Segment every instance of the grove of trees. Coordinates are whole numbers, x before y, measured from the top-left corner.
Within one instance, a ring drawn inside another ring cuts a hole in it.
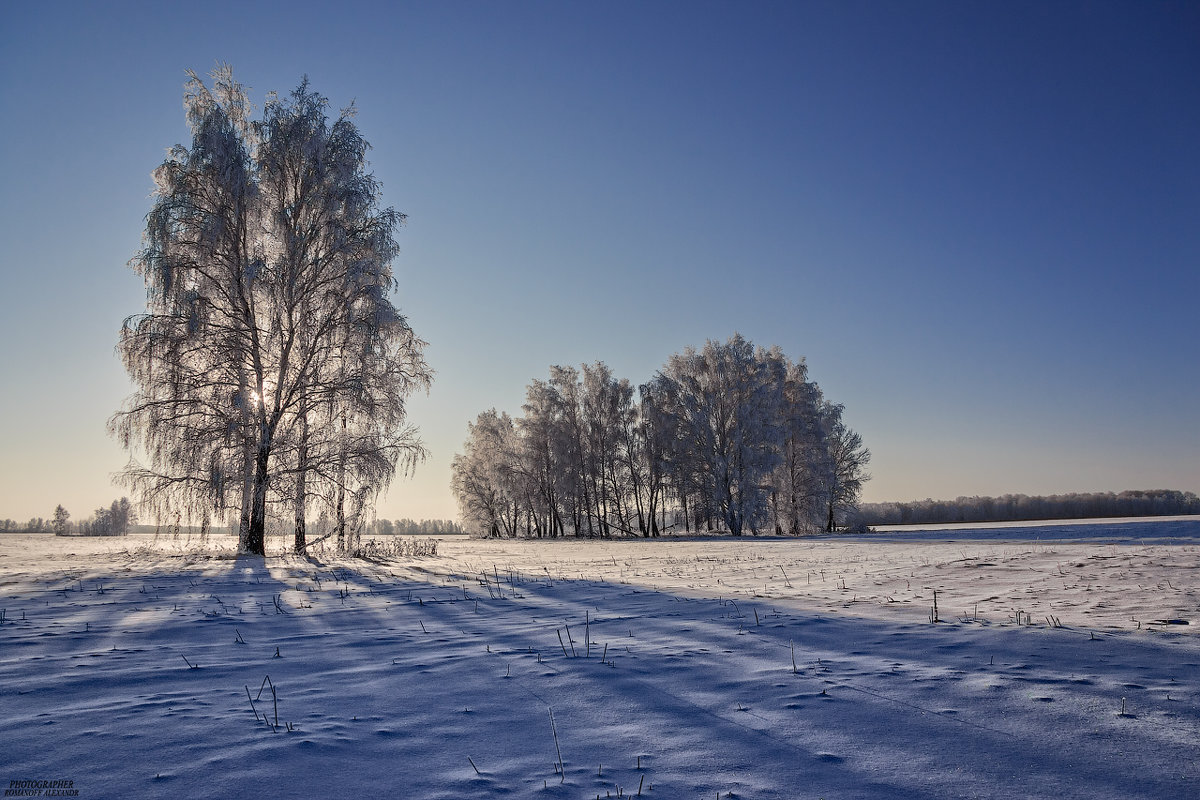
[[[286,97],[269,95],[260,119],[251,119],[251,102],[227,65],[213,71],[211,87],[191,72],[183,97],[192,145],[176,145],[153,174],[156,190],[139,254],[130,262],[147,287],[146,311],[125,320],[118,349],[136,390],[110,422],[110,429],[134,455],[122,476],[146,513],[159,518],[210,521],[237,518],[241,552],[263,554],[268,519],[290,521],[298,553],[306,548],[306,515],[327,513],[334,519],[339,545],[360,528],[379,492],[400,472],[411,470],[426,454],[415,428],[407,423],[406,397],[430,384],[432,374],[423,357],[424,345],[390,299],[395,284],[389,265],[398,251],[394,236],[405,216],[380,204],[380,184],[365,170],[368,145],[353,122],[353,106],[329,120],[327,99],[311,90],[306,79]]]
[[[480,535],[541,537],[638,535],[653,538],[666,529],[726,531],[735,536],[766,531],[794,535],[836,528],[857,505],[870,455],[858,435],[843,424],[843,407],[826,401],[817,384],[809,380],[805,361],[791,361],[779,348],[759,349],[738,334],[672,355],[653,379],[637,386],[615,376],[603,362],[575,368],[552,366],[547,380],[534,380],[528,387],[520,418],[489,409],[469,425],[464,451],[452,460],[452,485],[467,529]]]
[[[1079,493],[1045,496],[1032,496],[1013,494],[991,497],[986,496],[960,497],[954,500],[931,500],[862,504],[856,517],[863,525],[926,524],[1124,517],[1200,514],[1200,497],[1189,491],[1161,490],[1133,490],[1116,493]]]
[[[83,520],[74,526],[74,531],[80,535],[99,536],[119,536],[128,535],[130,526],[137,520],[137,515],[131,503],[127,497],[123,497],[118,500],[114,500],[110,506],[98,508],[89,519]],[[63,523],[64,533],[68,532],[68,524],[64,518]]]

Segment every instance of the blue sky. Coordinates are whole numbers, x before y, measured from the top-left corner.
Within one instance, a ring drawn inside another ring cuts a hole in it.
[[[635,382],[647,379],[676,350],[735,332],[800,358],[874,453],[866,500],[1161,487],[1200,491],[1200,9],[1193,3],[819,3],[353,3],[57,4],[0,5],[0,170],[0,517],[48,516],[60,501],[78,518],[122,493],[108,478],[125,460],[104,425],[130,388],[113,350],[121,320],[145,303],[140,281],[124,265],[138,248],[154,167],[187,133],[180,102],[185,71],[228,61],[259,103],[268,90],[289,91],[305,73],[336,108],[355,100],[386,203],[409,215],[397,263],[398,297],[438,373],[432,392],[410,405],[433,456],[412,480],[397,483],[379,505],[380,517],[454,517],[448,466],[475,414],[492,406],[519,414],[525,385],[553,365],[602,360]]]

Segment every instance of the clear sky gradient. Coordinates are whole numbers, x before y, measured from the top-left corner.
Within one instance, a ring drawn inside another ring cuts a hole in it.
[[[3,3],[0,12],[0,517],[50,516],[60,502],[78,519],[123,493],[109,479],[126,458],[105,432],[105,422],[131,388],[113,351],[121,320],[144,307],[144,287],[125,265],[138,248],[154,169],[170,145],[188,140],[181,102],[185,68],[204,73],[226,60],[260,105],[267,90],[289,91],[305,73],[336,109],[355,99],[386,203],[409,215],[397,263],[398,297],[438,373],[431,394],[410,404],[433,456],[411,480],[397,482],[378,506],[380,517],[455,517],[448,468],[475,414],[492,406],[518,415],[526,383],[557,365],[603,360],[636,383],[650,378],[672,352],[735,332],[800,358],[874,453],[866,500],[1200,486],[1200,6],[1195,3],[1021,2],[618,2],[239,3]]]

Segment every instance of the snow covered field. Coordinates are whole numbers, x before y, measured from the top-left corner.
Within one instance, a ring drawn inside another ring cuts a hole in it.
[[[54,795],[100,798],[354,797],[457,798],[473,797],[842,798],[1044,797],[1067,798],[1195,798],[1200,786],[1200,519],[1161,522],[875,534],[802,540],[765,539],[602,542],[441,541],[436,556],[398,560],[237,559],[230,539],[212,540],[202,553],[192,541],[0,535],[0,779],[8,796]],[[930,622],[936,589],[939,623]]]

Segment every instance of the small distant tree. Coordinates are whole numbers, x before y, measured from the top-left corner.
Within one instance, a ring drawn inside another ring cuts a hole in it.
[[[827,486],[833,472],[826,442],[822,411],[824,401],[820,388],[808,378],[805,360],[794,362],[784,358],[783,417],[784,438],[780,452],[782,461],[771,477],[771,512],[776,533],[794,536],[826,529],[827,524]]]
[[[835,531],[837,515],[849,513],[856,509],[863,485],[870,477],[865,471],[871,457],[870,451],[864,446],[860,435],[847,427],[841,419],[843,408],[840,404],[826,403],[822,411],[828,456],[827,467],[826,499],[827,507],[827,531]]]
[[[110,508],[101,507],[96,510],[90,523],[85,523],[85,532],[93,536],[107,536],[112,535],[112,521]]]
[[[111,535],[127,535],[131,524],[136,521],[136,513],[127,497],[123,497],[118,500],[114,500],[108,511],[111,529]]]
[[[452,488],[458,500],[463,519],[472,530],[483,536],[516,536],[521,482],[514,466],[517,461],[517,434],[511,417],[506,413],[498,413],[493,409],[479,415],[474,423],[468,423],[468,437],[462,454],[455,456],[452,462]]]
[[[61,504],[56,507],[54,514],[54,519],[52,524],[55,534],[61,536],[66,534],[68,523],[70,516],[69,512]]]

